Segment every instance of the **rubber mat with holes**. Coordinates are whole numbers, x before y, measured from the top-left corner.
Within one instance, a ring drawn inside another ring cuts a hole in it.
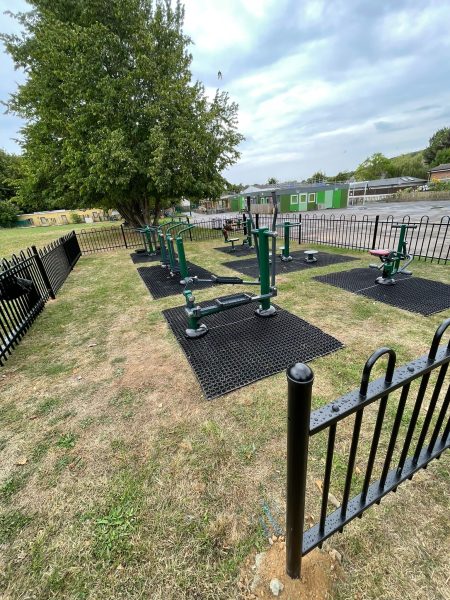
[[[134,264],[139,264],[151,262],[160,261],[160,257],[159,253],[153,256],[150,256],[144,253],[139,253],[135,252],[135,253],[130,254],[130,256]]]
[[[329,266],[330,265],[357,260],[355,257],[321,252],[317,253],[317,262],[309,263],[304,262],[305,256],[303,251],[297,251],[291,253],[293,260],[288,262],[283,262],[277,255],[277,274],[282,274],[310,268]],[[222,265],[251,277],[257,278],[259,275],[259,271],[256,259],[254,260],[245,260],[239,260],[226,262]]]
[[[241,244],[236,246],[233,252],[231,245],[214,248],[216,250],[232,256],[236,256],[255,255],[255,251],[254,247],[250,248],[246,245]]]
[[[184,352],[199,381],[206,398],[212,399],[282,371],[296,362],[307,362],[335,351],[343,347],[341,342],[300,318],[276,306],[278,311],[276,315],[266,318],[257,317],[254,313],[256,303],[244,305],[206,317],[202,321],[210,328],[206,336],[196,339],[189,339],[184,335],[188,320],[183,306],[164,310],[163,313],[176,338]],[[212,305],[213,301],[200,302],[200,306]]]
[[[313,279],[386,304],[412,312],[427,316],[450,308],[450,285],[400,273],[393,277],[396,281],[395,285],[379,285],[374,281],[381,273],[373,269],[361,268],[314,277]]]
[[[160,266],[153,266],[149,267],[139,267],[137,270],[147,288],[154,299],[158,299],[172,295],[183,294],[184,286],[180,284],[180,276],[177,274],[171,277],[168,269],[164,269]],[[196,265],[188,262],[189,274],[201,278],[211,278],[211,273]],[[203,283],[199,282],[195,284],[195,290],[206,288],[215,284],[211,283]]]

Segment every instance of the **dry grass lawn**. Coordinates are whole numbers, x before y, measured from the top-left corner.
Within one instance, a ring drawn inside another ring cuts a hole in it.
[[[181,295],[152,301],[126,251],[82,257],[55,301],[50,303],[0,373],[0,597],[5,600],[49,598],[103,600],[136,599],[169,600],[250,598],[252,593],[242,574],[258,552],[269,548],[268,537],[284,528],[286,417],[286,381],[284,372],[210,402],[205,400],[190,366],[160,313],[163,309],[183,304]],[[450,459],[449,452],[332,539],[329,545],[342,555],[341,576],[328,589],[330,599],[448,600],[450,564]],[[369,264],[368,254],[327,249],[360,257],[361,261],[280,276],[277,303],[341,340],[346,348],[311,363],[315,373],[314,402],[315,408],[358,386],[363,363],[375,348],[386,345],[396,348],[400,365],[427,352],[436,327],[448,313],[423,318],[310,280],[315,275]],[[315,480],[322,478],[326,439],[313,439],[308,484],[308,520],[317,521],[319,494]],[[219,274],[234,274],[220,265],[228,256],[213,250],[218,241],[187,244],[188,259]],[[348,423],[338,433],[333,492],[339,499],[353,423]],[[414,274],[450,283],[449,267],[415,261]],[[355,479],[363,468],[375,416],[373,409],[364,420],[362,447]],[[214,298],[218,289],[199,290],[197,300]],[[394,416],[396,399],[389,400],[388,419]]]

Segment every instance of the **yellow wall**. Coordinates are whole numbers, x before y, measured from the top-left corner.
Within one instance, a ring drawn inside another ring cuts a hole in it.
[[[72,216],[74,214],[80,215],[83,219],[88,218],[95,222],[102,220],[104,215],[103,210],[94,208],[83,210],[79,209],[71,210],[65,210],[43,211],[34,213],[18,215],[18,221],[28,221],[31,226],[45,226],[69,224],[73,223]]]

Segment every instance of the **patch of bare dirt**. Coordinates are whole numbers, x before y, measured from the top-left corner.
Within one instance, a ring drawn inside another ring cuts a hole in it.
[[[302,575],[300,579],[291,579],[286,573],[286,547],[283,539],[279,537],[267,551],[258,555],[252,560],[248,561],[247,566],[239,582],[242,600],[271,599],[278,597],[283,600],[324,600],[332,598],[332,591],[336,581],[341,577],[341,568],[336,559],[336,555],[333,551],[329,553],[318,550],[313,551],[302,559]],[[279,592],[277,597],[271,589],[271,583],[274,579],[281,583]]]

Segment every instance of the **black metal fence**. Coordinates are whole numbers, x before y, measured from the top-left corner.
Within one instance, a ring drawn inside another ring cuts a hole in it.
[[[429,216],[423,216],[419,220],[415,220],[408,216],[398,219],[391,215],[383,217],[377,216],[373,217],[363,216],[362,218],[355,215],[312,215],[306,214],[301,216],[302,225],[299,242],[304,243],[310,243],[364,250],[379,248],[395,249],[398,243],[399,229],[392,229],[393,223],[404,223],[412,225],[416,225],[416,229],[409,229],[407,237],[408,250],[415,258],[433,261],[446,264],[449,259],[450,251],[450,216],[444,216],[437,222],[431,222]]]
[[[34,246],[13,256],[10,260],[4,259],[0,260],[0,365],[4,364],[6,360],[23,337],[45,305],[49,298],[54,298],[81,255],[75,231],[70,233],[39,250]]]
[[[409,229],[407,239],[409,250],[416,258],[444,264],[450,260],[450,216],[443,216],[439,222],[432,222],[428,216],[424,216],[414,221],[409,215],[397,220],[393,215],[372,217],[352,215],[329,215],[313,213],[278,214],[277,223],[281,237],[283,224],[288,221],[292,223],[301,223],[301,227],[290,229],[290,240],[305,244],[317,244],[361,250],[380,248],[396,249],[398,241],[399,229],[392,229],[392,225],[399,222],[416,225],[416,229]],[[122,248],[136,248],[144,246],[142,235],[133,228],[124,225],[78,231],[77,236],[83,254]],[[196,227],[183,234],[192,241],[223,240],[221,231],[227,217],[220,216],[206,220],[190,220],[180,216],[179,220],[190,221]],[[253,216],[256,227],[272,227],[272,215],[258,214]],[[244,223],[241,214],[233,218],[235,231],[243,235]],[[172,223],[167,223],[162,226],[163,230]]]
[[[345,526],[356,517],[361,517],[366,510],[404,482],[450,447],[450,387],[447,375],[450,358],[450,343],[440,345],[444,333],[450,326],[450,319],[446,319],[437,329],[428,353],[404,366],[395,368],[396,356],[394,349],[382,348],[373,353],[364,366],[360,388],[345,395],[311,413],[313,374],[308,365],[298,364],[287,370],[288,391],[286,559],[287,573],[294,578],[300,577],[302,557]],[[304,523],[308,462],[308,450],[310,439],[320,434],[324,435],[323,441],[326,451],[323,474],[319,522],[304,532]],[[340,470],[344,459],[345,477],[341,483],[336,472],[335,455],[336,438],[338,427],[346,427],[343,421],[351,417],[353,425],[350,447],[345,458],[338,457]],[[389,356],[385,376],[370,382],[371,370],[383,355]],[[327,514],[331,488],[337,509]],[[357,452],[359,465],[364,455],[365,472],[355,473]],[[366,439],[369,432],[370,448],[361,448],[360,439]],[[430,385],[430,378],[435,370],[437,376]],[[410,396],[415,396],[410,407],[408,400]],[[418,390],[413,392],[411,388],[416,382]],[[375,415],[367,415],[371,409],[375,409]],[[358,492],[350,499],[352,490]]]
[[[392,225],[396,223],[404,223],[412,225],[416,225],[416,229],[409,229],[407,235],[408,251],[412,253],[415,258],[433,261],[446,265],[450,257],[450,216],[444,216],[437,222],[431,222],[429,216],[423,216],[418,220],[414,220],[409,216],[398,219],[391,215],[370,217],[366,215],[361,217],[356,215],[331,215],[312,213],[296,213],[292,215],[279,215],[277,221],[281,225],[284,221],[301,222],[301,228],[291,230],[290,239],[303,244],[307,243],[363,250],[382,248],[396,249],[398,243],[399,229],[393,229]],[[267,227],[271,227],[271,215],[259,215],[259,225]]]

